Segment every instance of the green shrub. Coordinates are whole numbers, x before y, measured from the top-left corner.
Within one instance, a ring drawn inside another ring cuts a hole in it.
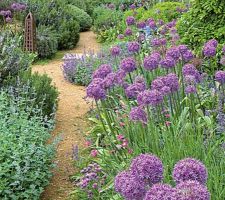
[[[189,45],[194,49],[200,53],[201,51],[201,46],[208,40],[213,38],[217,39],[220,44],[225,44],[225,28],[224,24],[225,20],[225,5],[224,0],[212,0],[198,1],[194,0],[192,6],[188,12],[182,16],[178,23],[178,31],[181,36],[182,42]]]
[[[71,49],[75,47],[79,40],[80,36],[79,32],[80,28],[79,24],[77,21],[69,20],[65,20],[67,19],[63,20],[60,27],[59,28],[58,32],[60,33],[59,42],[59,49]]]
[[[21,49],[22,43],[21,45],[22,37],[15,35],[17,36],[12,35],[9,31],[5,31],[0,33],[0,87],[3,82],[9,75],[11,76],[15,76],[21,71],[27,70],[30,65],[33,61],[34,59],[34,55],[25,52]]]
[[[163,21],[168,22],[178,18],[181,16],[181,13],[177,11],[177,8],[180,8],[185,9],[185,5],[183,3],[177,2],[162,2],[164,3],[159,3],[155,5],[149,10],[143,13],[143,18],[142,16],[141,20],[145,20],[149,18],[152,18],[156,20],[162,19]]]
[[[106,30],[112,27],[114,27],[119,23],[120,23],[122,19],[122,15],[123,15],[121,11],[119,11],[107,9],[104,7],[96,7],[94,11],[93,16],[95,20],[94,21],[94,31],[97,32]]]
[[[71,13],[68,9],[68,4],[63,0],[28,0],[28,9],[34,14],[37,24],[37,26],[43,25],[47,26],[51,26],[57,33],[61,33],[59,34],[58,43],[58,48],[61,49],[70,49],[74,48],[79,40],[79,34],[80,28],[78,23],[77,23],[73,13]]]
[[[55,86],[52,85],[52,79],[50,78],[46,75],[40,75],[36,73],[32,74],[30,69],[28,71],[20,73],[18,77],[16,78],[11,79],[6,83],[5,84],[8,88],[12,88],[13,94],[13,96],[20,98],[21,97],[28,99],[32,99],[32,101],[25,104],[29,106],[30,107],[38,107],[41,111],[41,115],[50,119],[55,117],[55,113],[57,105],[58,96],[58,92]],[[35,115],[35,113],[32,114]],[[26,92],[23,91],[25,90]]]
[[[67,0],[68,4],[71,4],[85,11],[87,11],[86,3],[85,0]]]
[[[37,29],[37,48],[38,56],[41,58],[50,58],[55,55],[56,51],[57,53],[58,43],[58,36],[56,33],[56,31],[52,30],[52,28],[51,27],[43,26],[39,26]]]
[[[44,187],[49,183],[49,179],[51,176],[52,160],[55,153],[55,149],[53,144],[46,144],[50,136],[49,131],[46,127],[45,129],[42,118],[36,116],[30,117],[27,112],[18,106],[25,100],[21,99],[16,101],[9,100],[12,98],[2,91],[0,94],[0,170],[0,199],[9,200],[17,200],[21,199],[26,200],[37,200],[39,199]]]
[[[68,5],[68,9],[71,13],[76,21],[79,22],[80,28],[81,31],[85,31],[90,29],[92,25],[92,18],[83,10],[77,7],[72,5]]]
[[[140,20],[143,16],[144,13],[147,12],[144,8],[140,7],[142,8],[139,8],[135,10],[136,14],[135,16],[136,20]],[[124,19],[125,21],[127,17],[130,16],[134,16],[134,11],[133,10],[129,10],[125,12],[124,15]]]

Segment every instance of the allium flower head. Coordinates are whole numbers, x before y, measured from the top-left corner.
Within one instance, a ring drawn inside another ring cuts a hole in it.
[[[182,72],[184,76],[186,76],[190,75],[195,77],[196,82],[200,82],[202,78],[199,72],[194,66],[195,65],[189,64],[185,64],[182,69]]]
[[[221,84],[225,84],[225,71],[217,71],[215,75],[215,80]]]
[[[225,66],[225,56],[223,56],[220,61],[220,64],[224,66]]]
[[[121,50],[119,46],[114,46],[109,50],[111,51],[111,55],[115,57],[119,55],[120,55]]]
[[[8,16],[8,17],[5,18],[6,23],[12,23],[12,18]]]
[[[128,16],[126,20],[126,23],[128,26],[136,24],[135,23],[135,18],[132,16]]]
[[[104,79],[108,74],[112,72],[112,68],[111,65],[107,64],[103,64],[94,72],[92,77],[94,78],[92,79],[99,78]]]
[[[110,73],[109,73],[103,81],[103,87],[106,89],[113,87],[115,84],[116,77],[115,79],[116,75],[116,73],[112,73],[114,72]]]
[[[161,182],[161,181],[163,178],[163,165],[160,159],[157,157],[151,154],[140,154],[140,155],[133,159],[130,168],[130,170],[142,180],[145,181],[151,186],[154,184]]]
[[[160,91],[165,85],[163,79],[163,77],[158,77],[158,78],[152,81],[151,85],[151,89],[159,90]]]
[[[174,60],[175,59],[170,56],[166,56],[163,60],[160,61],[160,64],[162,68],[166,68],[167,69],[175,67],[176,63],[176,61]]]
[[[196,94],[197,92],[197,90],[195,86],[193,85],[188,85],[185,89],[185,93],[188,94]]]
[[[105,99],[106,97],[106,92],[103,88],[103,80],[99,78],[95,78],[97,79],[93,79],[91,83],[88,86],[86,90],[87,94],[87,98],[88,97],[95,99],[96,101],[101,99]]]
[[[187,182],[182,182],[176,186],[175,191],[173,194],[173,199],[178,200],[210,200],[210,194],[205,186],[196,181],[185,181]]]
[[[129,120],[135,121],[139,121],[143,123],[147,123],[147,115],[145,111],[144,112],[143,108],[139,107],[133,107],[130,112],[129,118],[131,119]]]
[[[127,171],[123,171],[116,176],[114,182],[115,191],[119,193],[127,200],[138,200],[143,199],[144,196],[146,191],[145,190],[145,186],[143,182],[139,180],[137,176],[133,175],[131,172]]]
[[[141,47],[139,43],[135,41],[131,42],[129,42],[128,45],[128,51],[132,53],[138,53],[140,49],[140,47]]]
[[[173,73],[168,74],[167,76],[165,76],[163,80],[165,85],[169,87],[171,90],[171,92],[175,92],[179,90],[179,79],[177,75]]]
[[[146,27],[146,23],[143,21],[137,23],[137,28],[142,29],[144,29]]]
[[[187,62],[191,61],[194,57],[193,53],[191,52],[193,51],[187,50],[186,52],[182,53],[182,57],[185,62]]]
[[[157,90],[146,90],[142,92],[137,96],[138,105],[143,106],[149,105],[156,106],[162,103],[163,101],[163,97],[162,93],[161,93]]]
[[[197,181],[202,184],[206,184],[207,178],[207,170],[203,163],[198,160],[191,158],[185,158],[187,159],[180,160],[175,166],[173,172],[173,177],[175,181],[177,184],[182,182],[190,180]]]
[[[178,48],[181,54],[186,53],[184,52],[188,51],[188,47],[185,45],[179,45]]]
[[[166,55],[167,57],[171,57],[175,60],[177,60],[175,61],[179,60],[180,56],[180,52],[178,47],[171,47],[171,48],[167,50]]]
[[[128,58],[125,58],[121,61],[120,66],[121,69],[128,73],[133,72],[136,68],[136,63],[135,59],[131,57],[126,57]]]
[[[124,83],[124,79],[126,76],[126,72],[124,70],[120,69],[116,72],[115,81],[115,83],[119,85],[123,85]]]
[[[159,64],[159,62],[157,58],[157,57],[151,55],[146,57],[145,56],[143,63],[144,68],[147,70],[151,71],[158,68]]]
[[[208,41],[207,44],[208,45],[210,45],[216,48],[218,45],[218,41],[216,39],[212,39]]]
[[[125,35],[127,36],[131,36],[132,34],[132,30],[129,28],[128,27],[125,31]]]
[[[120,34],[116,37],[121,40],[124,39],[124,35],[122,34]]]
[[[214,57],[216,54],[216,48],[213,46],[207,45],[209,46],[205,46],[203,50],[203,53],[205,57]]]
[[[163,184],[159,183],[154,185],[153,185],[146,194],[145,198],[143,199],[146,200],[172,200],[171,197],[174,191],[174,190],[170,185],[166,184]]]

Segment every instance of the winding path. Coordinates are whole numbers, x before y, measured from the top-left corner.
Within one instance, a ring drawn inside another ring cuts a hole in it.
[[[83,99],[85,95],[85,88],[83,87],[73,85],[64,80],[61,68],[62,63],[62,59],[56,59],[44,65],[37,65],[33,66],[33,72],[37,72],[41,74],[46,74],[53,79],[53,82],[60,92],[58,109],[56,115],[56,126],[53,132],[53,137],[61,135],[62,139],[59,144],[57,151],[57,156],[55,162],[57,166],[54,171],[54,175],[49,186],[47,187],[42,196],[41,200],[66,200],[69,194],[73,191],[74,187],[72,183],[69,180],[69,176],[73,175],[75,171],[72,160],[72,146],[75,145],[82,147],[84,140],[82,135],[86,124],[85,119],[85,115],[88,111],[89,107]],[[100,47],[96,40],[94,33],[90,31],[81,33],[80,41],[75,49],[64,53],[83,53],[84,49],[88,50],[89,49],[96,51],[98,51]]]

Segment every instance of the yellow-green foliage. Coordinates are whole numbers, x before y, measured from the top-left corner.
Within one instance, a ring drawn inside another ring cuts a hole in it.
[[[136,20],[140,20],[143,16],[143,13],[147,11],[142,7],[135,10],[136,11],[130,10],[126,11],[124,14],[124,19],[125,21],[128,16],[135,16]],[[134,11],[136,14],[134,15]]]
[[[142,15],[141,20],[147,20],[148,18],[152,18],[156,20],[162,19],[163,21],[168,22],[173,20],[174,19],[178,19],[176,18],[180,17],[181,13],[177,12],[177,8],[180,8],[185,9],[185,5],[183,3],[177,2],[162,2],[164,3],[159,3],[152,7],[151,9],[141,13]]]

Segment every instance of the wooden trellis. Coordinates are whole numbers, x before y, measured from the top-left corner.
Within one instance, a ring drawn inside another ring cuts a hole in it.
[[[36,41],[36,26],[34,18],[32,14],[33,13],[29,13],[25,19],[25,25],[24,42],[24,49],[25,51],[34,52],[36,51],[36,46],[37,48]]]

